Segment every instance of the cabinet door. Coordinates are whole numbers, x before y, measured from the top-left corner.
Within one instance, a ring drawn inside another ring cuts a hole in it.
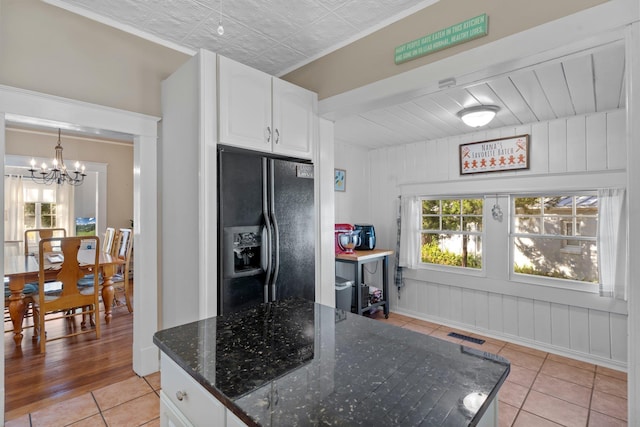
[[[160,394],[160,423],[161,427],[192,427],[192,425],[176,407],[172,403],[165,393],[161,389]]]
[[[224,425],[226,416],[226,409],[223,404],[219,401],[208,391],[197,382],[185,371],[163,353],[161,357],[161,381],[162,391],[167,399],[173,406],[176,410],[194,425],[198,426],[211,425]]]
[[[247,425],[234,414],[229,410],[227,408],[226,415],[226,427],[247,427]]]
[[[313,142],[315,134],[316,122],[317,94],[277,78],[273,78],[273,122],[274,134],[273,149],[275,153],[312,160],[313,152]]]
[[[265,73],[218,55],[219,111],[219,143],[262,151],[270,152],[272,148],[273,130],[271,123],[271,76]]]

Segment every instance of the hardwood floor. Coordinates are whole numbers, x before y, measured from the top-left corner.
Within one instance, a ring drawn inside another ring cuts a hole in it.
[[[83,394],[91,390],[116,383],[135,375],[132,368],[133,315],[128,312],[126,305],[119,305],[113,308],[113,320],[107,327],[101,312],[101,338],[96,340],[94,334],[86,334],[47,343],[46,354],[40,354],[38,343],[32,341],[33,329],[26,329],[21,349],[16,349],[13,340],[12,333],[5,333],[4,339],[5,351],[5,419],[10,419]],[[80,316],[77,316],[75,322],[62,319],[47,323],[48,336],[56,336],[57,331],[69,327],[80,327]]]

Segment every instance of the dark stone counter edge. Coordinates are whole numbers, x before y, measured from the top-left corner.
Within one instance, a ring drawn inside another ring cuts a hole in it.
[[[249,427],[262,427],[250,417],[232,401],[219,390],[204,379],[182,361],[182,358],[166,346],[154,336],[153,339],[154,344],[172,360],[185,371],[197,382],[201,385],[228,409],[232,411],[239,418]]]
[[[232,411],[237,416],[250,427],[261,427],[231,400],[227,397],[219,390],[204,379],[182,361],[179,356],[160,341],[154,335],[153,342],[170,358],[179,366],[187,372],[191,377],[208,391],[228,409]],[[507,368],[498,382],[497,382],[485,401],[474,416],[469,425],[471,427],[475,426],[481,420],[489,406],[497,397],[499,391],[508,376],[510,372],[510,364],[507,360],[500,356],[494,355],[496,359],[507,363]],[[478,350],[467,348],[472,352]]]
[[[491,403],[496,399],[497,403],[498,394],[499,390],[502,386],[508,376],[510,372],[510,364],[507,360],[500,356],[495,356],[500,358],[508,363],[507,368],[502,376],[499,381],[498,381],[485,401],[474,416],[469,425],[471,427],[475,427],[483,417]]]

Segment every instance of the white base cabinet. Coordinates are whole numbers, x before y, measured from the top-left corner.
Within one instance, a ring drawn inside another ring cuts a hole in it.
[[[203,387],[167,356],[163,353],[161,359],[161,374],[160,415],[162,427],[193,427],[205,426],[230,427],[247,427],[244,423]]]

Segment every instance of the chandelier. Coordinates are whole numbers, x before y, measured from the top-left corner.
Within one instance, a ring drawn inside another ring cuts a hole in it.
[[[83,184],[85,175],[85,166],[76,161],[75,166],[75,170],[70,173],[65,166],[62,155],[63,148],[61,144],[60,136],[61,132],[59,128],[57,145],[55,147],[56,154],[51,168],[49,169],[44,161],[41,165],[39,169],[35,168],[36,161],[32,158],[30,163],[31,167],[29,170],[32,179],[37,183],[49,185],[54,183],[60,185],[66,183],[75,186]]]

